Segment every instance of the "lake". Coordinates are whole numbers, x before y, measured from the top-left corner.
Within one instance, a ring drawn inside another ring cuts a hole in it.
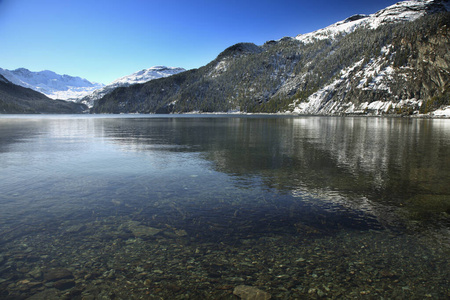
[[[243,286],[273,299],[344,299],[349,298],[444,299],[450,296],[450,120],[395,118],[212,115],[28,116],[2,115],[0,121],[0,299],[170,299],[238,299],[233,292],[242,296]]]

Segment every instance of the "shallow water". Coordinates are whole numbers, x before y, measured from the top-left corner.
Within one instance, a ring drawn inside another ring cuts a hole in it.
[[[0,116],[0,298],[5,299],[139,299],[236,299],[233,290],[240,285],[253,286],[279,299],[330,298],[368,298],[441,299],[450,297],[450,184],[450,120],[382,118],[290,117],[279,116],[159,115],[155,116]]]

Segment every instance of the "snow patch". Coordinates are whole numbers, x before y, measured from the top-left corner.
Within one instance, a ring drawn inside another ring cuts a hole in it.
[[[227,71],[228,67],[228,65],[226,61],[223,60],[218,63],[217,64],[210,74],[211,79],[212,78],[215,78],[222,74],[223,73]]]
[[[318,40],[333,39],[342,34],[344,35],[353,32],[363,24],[365,24],[365,19],[354,20],[356,21],[346,22],[342,21],[334,24],[327,27],[310,33],[299,35],[295,38],[305,44],[313,43]]]
[[[364,60],[360,60],[352,66],[348,68],[342,70],[340,74],[341,76],[330,84],[324,87],[310,96],[308,98],[305,102],[297,103],[298,101],[294,102],[294,108],[293,112],[301,114],[313,114],[330,113],[335,112],[339,105],[338,103],[330,100],[334,90],[336,90],[336,87],[348,79],[356,68],[361,66]],[[347,106],[346,110],[349,108]],[[352,104],[348,104],[349,106]]]
[[[436,1],[433,0],[415,0],[411,1],[405,1],[397,3],[377,12],[371,16],[371,20],[368,24],[370,28],[375,29],[382,25],[390,23],[394,23],[408,21],[413,21],[427,14],[428,7]]]
[[[355,78],[361,78],[357,88],[365,90],[385,90],[390,92],[389,84],[392,80],[395,72],[394,68],[390,65],[388,61],[382,57],[378,57],[377,59],[373,59],[366,64],[362,70],[355,74]],[[386,47],[382,49],[382,53],[389,54],[390,49]]]
[[[450,118],[450,106],[445,106],[431,113],[430,114],[430,115],[438,117],[445,117]]]

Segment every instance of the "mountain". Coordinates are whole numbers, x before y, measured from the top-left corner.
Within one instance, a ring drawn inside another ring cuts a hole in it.
[[[92,83],[85,79],[78,77],[74,77],[67,75],[59,75],[54,72],[46,70],[47,71],[33,72],[24,68],[20,68],[12,71],[0,68],[0,75],[3,75],[6,79],[15,84],[23,87],[30,88],[44,94],[48,97],[53,99],[70,100],[74,100],[83,97],[104,86],[102,83]]]
[[[91,107],[93,106],[95,100],[97,100],[109,93],[116,88],[121,87],[126,87],[135,84],[144,83],[149,81],[155,79],[166,77],[186,71],[185,69],[181,68],[170,67],[160,66],[155,66],[148,69],[141,70],[130,75],[122,77],[114,81],[110,84],[102,88],[97,90],[83,98],[79,101]]]
[[[225,112],[229,111],[252,112],[293,112],[301,114],[322,114],[331,115],[354,114],[407,114],[431,112],[450,103],[450,69],[449,38],[450,18],[448,1],[430,0],[400,2],[371,15],[357,15],[312,33],[270,41],[260,46],[249,43],[236,44],[223,51],[215,60],[200,68],[149,82],[116,89],[97,101],[91,111],[95,113],[133,113],[204,112]]]
[[[381,10],[374,14],[370,15],[366,15],[358,14],[319,30],[306,34],[301,34],[296,37],[296,39],[305,43],[311,43],[318,40],[331,39],[343,34],[349,34],[362,27],[373,29],[376,29],[382,25],[393,24],[401,22],[405,22],[414,21],[425,15],[443,11],[445,8],[445,2],[439,1],[421,0],[417,1],[406,1],[400,2]]]
[[[83,113],[87,108],[87,106],[62,100],[53,100],[42,94],[31,89],[14,84],[7,80],[4,76],[0,75],[0,113],[58,113]]]

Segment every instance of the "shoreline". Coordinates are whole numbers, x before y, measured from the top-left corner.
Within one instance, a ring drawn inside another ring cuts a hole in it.
[[[263,113],[233,112],[203,112],[197,111],[178,113],[169,113],[165,114],[149,113],[91,113],[70,114],[58,113],[38,113],[34,114],[26,113],[23,114],[19,113],[0,113],[0,118],[8,116],[62,116],[88,116],[86,115],[95,116],[144,116],[149,115],[153,116],[162,115],[160,116],[175,115],[185,116],[192,115],[208,115],[239,116],[275,116],[298,117],[358,117],[381,118],[401,118],[424,119],[450,119],[450,106],[439,110],[446,113],[440,114],[434,114],[437,111],[426,114],[421,114],[417,113],[409,115],[401,114],[366,114],[362,113],[360,114],[356,113],[340,114],[306,114],[291,112]]]

